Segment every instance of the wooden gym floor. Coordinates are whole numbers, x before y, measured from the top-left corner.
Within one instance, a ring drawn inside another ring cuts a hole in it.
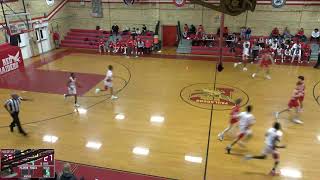
[[[280,149],[281,162],[279,168],[294,173],[301,172],[301,179],[318,179],[318,172],[320,161],[320,136],[319,105],[315,100],[320,94],[320,71],[309,66],[277,65],[272,66],[272,80],[266,80],[261,76],[253,79],[249,76],[256,70],[256,65],[249,65],[247,73],[233,67],[233,63],[224,63],[225,68],[223,72],[217,74],[217,88],[233,91],[227,95],[233,99],[240,97],[244,99],[243,106],[247,104],[253,105],[253,113],[256,117],[257,121],[253,128],[254,136],[244,149],[236,145],[232,155],[226,154],[224,148],[231,142],[233,135],[227,136],[223,142],[217,141],[217,134],[228,125],[230,105],[217,104],[227,100],[216,101],[212,107],[202,89],[213,89],[215,62],[153,57],[127,58],[123,56],[100,55],[79,50],[67,50],[63,49],[26,61],[26,72],[14,73],[16,79],[1,77],[0,99],[3,103],[13,91],[24,97],[33,98],[33,102],[23,102],[20,118],[24,128],[29,134],[29,138],[10,132],[8,126],[11,120],[3,108],[0,111],[0,147],[21,149],[30,148],[54,148],[57,159],[176,179],[198,180],[202,179],[206,168],[208,180],[241,179],[263,180],[271,177],[267,175],[273,164],[271,156],[266,160],[254,160],[246,162],[242,160],[244,154],[259,154],[264,146],[264,134],[274,120],[273,112],[285,108],[299,74],[306,77],[306,90],[305,107],[301,117],[305,124],[297,125],[288,121],[288,115],[282,113],[281,118],[284,133],[283,142],[287,145],[287,149]],[[80,99],[81,113],[74,112],[73,97],[64,101],[63,94],[68,75],[71,71],[79,74],[78,80],[82,86]],[[109,64],[114,65],[114,86],[118,93],[119,99],[111,102],[108,95],[101,93],[97,95],[94,91],[97,87],[102,88],[105,70]],[[53,135],[59,138],[55,144],[42,142],[43,135]],[[149,148],[149,155],[137,155],[132,152],[135,147]],[[85,146],[89,140],[103,144],[100,149],[90,149]],[[186,161],[184,156],[193,156],[202,158],[200,163]],[[150,122],[151,116],[164,116],[164,122]],[[207,154],[210,120],[212,124],[209,148]],[[124,120],[115,120],[117,114],[125,115]],[[284,174],[273,179],[289,179]],[[43,75],[37,71],[53,74]],[[23,73],[26,78],[18,79]]]

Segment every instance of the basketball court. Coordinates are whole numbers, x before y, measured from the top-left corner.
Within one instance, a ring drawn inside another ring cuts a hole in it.
[[[22,102],[20,116],[22,126],[28,134],[28,138],[21,135],[16,130],[13,134],[9,128],[11,118],[4,108],[0,108],[0,147],[12,149],[54,149],[57,160],[110,169],[117,171],[134,173],[167,179],[195,180],[202,179],[214,180],[249,179],[255,180],[274,179],[318,179],[320,148],[319,114],[320,110],[320,71],[307,64],[276,64],[271,66],[271,80],[267,80],[261,75],[253,79],[250,75],[257,70],[258,64],[248,64],[248,71],[244,72],[240,69],[233,67],[237,59],[226,57],[222,59],[224,69],[221,73],[216,70],[219,57],[175,54],[173,48],[166,48],[155,54],[137,57],[105,54],[101,55],[95,50],[88,50],[73,48],[61,48],[24,60],[24,68],[1,75],[0,86],[0,100],[4,103],[12,93],[34,100]],[[280,150],[280,176],[271,178],[268,174],[273,164],[273,159],[244,161],[243,157],[248,154],[258,154],[263,150],[265,132],[276,121],[274,113],[286,107],[299,75],[305,76],[306,94],[302,115],[303,125],[295,124],[290,121],[288,113],[281,114],[280,119],[283,129],[282,143],[288,147]],[[252,105],[256,123],[252,128],[254,137],[243,147],[236,145],[230,155],[226,153],[225,148],[237,135],[236,127],[223,141],[218,141],[217,136],[228,124],[233,101],[238,98],[242,98],[241,111],[248,105]],[[73,107],[73,97],[64,99],[63,95],[67,90],[66,83],[71,72],[75,73],[80,85],[78,89],[80,108]],[[114,77],[113,84],[118,99],[110,100],[111,94],[101,92],[97,94],[95,90],[102,87],[108,65],[112,65]],[[96,177],[103,180],[109,177]]]

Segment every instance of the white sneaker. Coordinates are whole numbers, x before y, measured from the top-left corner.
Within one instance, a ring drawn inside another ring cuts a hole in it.
[[[244,160],[251,160],[252,159],[252,155],[245,155],[244,158]]]
[[[255,78],[256,74],[257,73],[253,73],[252,76],[252,78]]]
[[[271,76],[267,75],[266,76],[265,75],[266,79],[271,80]]]
[[[111,97],[112,100],[118,99],[118,97],[113,95]]]
[[[219,133],[218,136],[218,140],[223,141],[224,137],[225,136],[221,133]]]
[[[80,107],[80,105],[78,104],[73,105],[76,107]]]
[[[98,87],[95,91],[96,94],[100,92],[100,89]]]
[[[302,121],[298,119],[293,119],[292,121],[297,124],[303,124],[303,121]]]
[[[275,116],[278,120],[280,113],[279,112],[275,112]]]
[[[245,66],[243,69],[243,71],[247,71],[248,70]]]
[[[234,67],[235,69],[238,65],[238,63],[234,63]]]
[[[66,100],[67,96],[66,94],[62,95],[64,96],[64,100]]]

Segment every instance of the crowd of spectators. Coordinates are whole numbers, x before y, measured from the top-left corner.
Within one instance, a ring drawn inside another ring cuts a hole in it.
[[[141,28],[135,27],[131,29],[127,27],[120,33],[118,25],[113,25],[111,29],[111,34],[107,40],[104,37],[100,37],[99,41],[97,42],[100,53],[112,53],[116,54],[121,53],[121,54],[131,56],[129,55],[137,56],[151,53],[152,51],[156,51],[160,50],[160,43],[157,38],[153,38],[153,32],[148,30],[144,23]]]
[[[223,37],[224,45],[230,49],[230,52],[233,52],[238,55],[242,54],[245,49],[244,45],[248,45],[249,51],[250,56],[253,61],[257,59],[262,52],[267,51],[271,52],[276,61],[280,61],[283,62],[288,61],[293,62],[296,60],[300,63],[304,62],[302,61],[310,62],[311,51],[311,47],[309,45],[309,41],[313,41],[318,42],[320,38],[320,33],[318,29],[314,29],[309,39],[305,34],[303,28],[299,29],[296,34],[291,34],[288,28],[286,26],[281,34],[277,27],[273,28],[269,36],[252,36],[252,29],[249,27],[241,27],[239,32],[229,32],[228,27],[224,27],[223,32]],[[194,25],[190,25],[190,29],[186,23],[184,27],[183,37],[187,39],[192,39],[192,46],[198,46],[213,47],[217,45],[217,41],[219,38],[220,32],[220,28],[218,28],[216,35],[207,33],[204,31],[204,27],[200,24],[195,31]]]

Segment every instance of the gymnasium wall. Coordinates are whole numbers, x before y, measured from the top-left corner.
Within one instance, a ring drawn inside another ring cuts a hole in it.
[[[41,19],[42,18],[48,17],[48,15],[64,0],[55,0],[55,2],[53,6],[48,6],[45,0],[25,0],[25,5],[28,13],[29,12],[30,13],[32,18]],[[65,5],[63,8],[59,10],[55,16],[49,20],[49,29],[50,31],[54,30],[55,31],[57,30],[63,35],[70,29],[69,24],[71,18],[72,20],[72,14],[69,14],[67,10]],[[7,3],[10,7],[12,9],[16,12],[22,12],[23,10],[23,5],[20,0],[20,2],[17,2]],[[5,41],[5,37],[3,31],[1,31],[0,36],[0,43],[6,42]],[[1,11],[0,16],[0,23],[5,22]],[[4,6],[5,10],[9,12],[11,12],[9,8],[9,7]]]
[[[91,12],[91,2],[86,2],[84,6],[81,6],[79,2],[69,2],[67,5],[67,11],[75,15],[70,27],[79,28],[86,28],[93,29],[96,25],[100,25],[103,29],[109,29],[114,24],[118,24],[122,28],[127,26],[132,27],[140,27],[143,23],[153,30],[157,21],[160,20],[162,25],[175,25],[179,19],[182,25],[185,23],[194,25],[203,24],[205,28],[206,32],[216,32],[220,22],[219,13],[197,5],[188,4],[178,9],[174,4],[156,3],[147,3],[139,4],[137,3],[132,6],[127,6],[122,3],[103,3],[104,14],[104,18],[92,18],[90,14]],[[274,8],[270,5],[258,5],[255,12],[244,13],[236,17],[225,15],[225,24],[233,31],[239,31],[241,26],[247,26],[252,27],[254,35],[266,35],[270,33],[273,27],[278,26],[281,30],[287,25],[293,34],[298,28],[303,27],[305,30],[306,34],[310,34],[313,29],[318,26],[320,19],[320,6],[287,5],[282,8]]]

